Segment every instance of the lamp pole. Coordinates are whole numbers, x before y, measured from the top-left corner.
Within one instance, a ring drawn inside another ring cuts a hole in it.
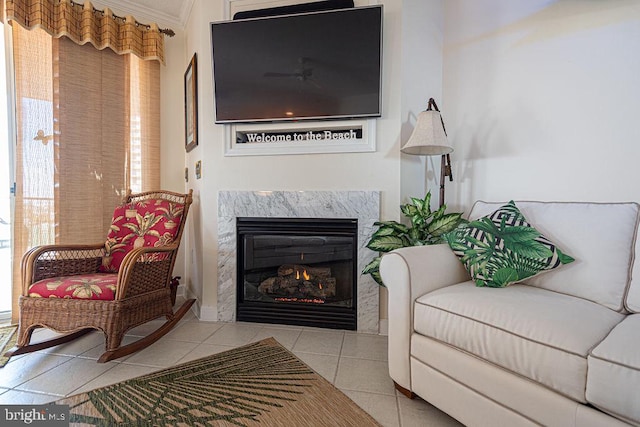
[[[439,207],[444,206],[445,190],[445,180],[448,176],[450,181],[453,181],[453,178],[449,154],[442,154],[441,157],[440,183],[439,200]],[[427,111],[431,111],[434,110],[440,112],[440,111],[434,99],[430,97],[428,104]],[[445,136],[447,135],[445,126],[441,114],[440,116],[442,125]]]

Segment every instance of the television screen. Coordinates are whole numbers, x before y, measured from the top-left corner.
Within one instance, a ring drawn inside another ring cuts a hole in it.
[[[381,115],[381,72],[382,6],[371,6],[328,11],[210,23],[213,57],[216,123],[275,121],[290,120],[377,117]]]

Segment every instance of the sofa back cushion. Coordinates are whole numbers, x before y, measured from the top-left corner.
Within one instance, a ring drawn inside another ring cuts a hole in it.
[[[525,284],[579,297],[596,302],[617,311],[623,311],[625,304],[624,300],[631,281],[631,273],[635,250],[640,207],[637,203],[604,203],[515,201],[517,205],[530,224],[555,243],[563,252],[571,254],[576,261],[557,270],[525,280]],[[502,202],[491,202],[477,201],[468,218],[473,220],[491,213],[506,203]],[[640,307],[640,291],[637,300]]]

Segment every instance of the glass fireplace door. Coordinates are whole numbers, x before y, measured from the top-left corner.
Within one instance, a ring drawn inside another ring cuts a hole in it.
[[[312,326],[319,326],[347,328],[346,326],[326,326],[336,322],[331,316],[340,318],[346,313],[354,313],[353,322],[348,329],[355,326],[355,304],[357,225],[354,220],[255,218],[238,218],[238,320],[242,320],[246,312],[252,312],[250,321],[310,325],[309,317],[317,317],[318,321]]]

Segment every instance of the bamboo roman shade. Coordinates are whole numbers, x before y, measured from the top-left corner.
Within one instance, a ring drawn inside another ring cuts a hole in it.
[[[81,45],[90,43],[100,50],[108,48],[119,54],[131,53],[145,60],[157,60],[164,64],[164,33],[171,34],[171,30],[160,30],[156,24],[145,25],[138,22],[131,16],[121,17],[114,15],[107,7],[103,10],[96,10],[88,0],[81,5],[70,0],[4,0],[6,13],[6,21],[15,21],[27,29],[41,28],[55,38],[65,36]]]
[[[13,245],[13,319],[18,315],[17,299],[21,292],[20,261],[26,251],[37,245],[60,243],[93,243],[103,241],[110,226],[113,210],[128,188],[138,192],[157,190],[160,184],[160,70],[162,58],[162,35],[154,24],[148,29],[129,17],[123,23],[105,10],[103,16],[90,5],[78,5],[66,0],[5,0],[9,19],[21,24],[12,26],[12,32],[16,106],[16,174]]]

